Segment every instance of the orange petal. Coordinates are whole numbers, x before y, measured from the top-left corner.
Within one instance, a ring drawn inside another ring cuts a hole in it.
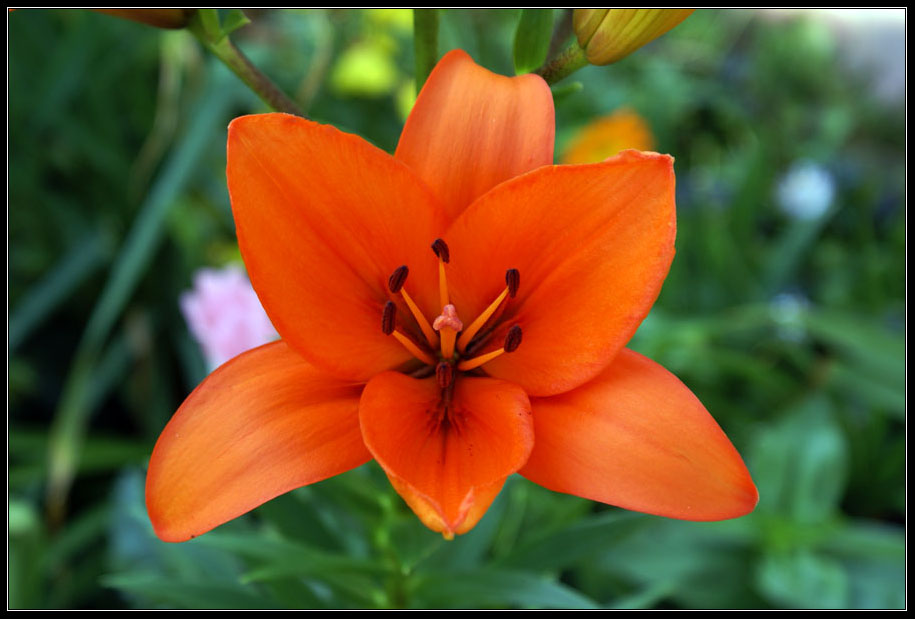
[[[740,456],[702,404],[681,381],[658,364],[625,348],[607,370],[589,384],[556,397],[531,399],[537,443],[521,474],[549,489],[652,514],[688,520],[718,520],[742,516],[753,510],[758,500],[757,491]]]
[[[406,287],[422,306],[426,297],[413,291],[432,288],[436,279],[429,248],[441,227],[442,210],[428,190],[405,165],[360,138],[291,115],[267,114],[237,118],[229,127],[227,177],[240,248],[253,285],[275,327],[286,342],[316,366],[346,378],[365,381],[379,371],[392,368],[412,358],[394,339],[383,334],[380,325],[383,305],[387,299],[387,279],[395,268],[407,263],[412,271]],[[439,310],[431,305],[425,308],[429,313]]]
[[[519,469],[527,459],[533,444],[533,436],[529,402],[524,391],[514,384],[489,378],[459,377],[454,384],[454,389],[446,415],[441,390],[434,378],[419,380],[397,373],[390,372],[376,376],[366,387],[360,402],[359,413],[365,444],[388,475],[394,487],[427,526],[448,536],[469,530],[481,517],[500,489],[506,477]]]
[[[203,533],[291,489],[313,483],[354,468],[370,459],[359,430],[358,405],[361,388],[320,373],[281,341],[268,344],[238,356],[217,369],[191,393],[161,433],[150,460],[146,488],[147,509],[157,535],[164,541],[181,542]]]
[[[482,366],[488,374],[521,385],[530,395],[545,396],[571,390],[599,374],[631,337],[657,297],[674,255],[675,219],[673,160],[669,156],[626,151],[600,164],[545,167],[496,187],[467,209],[444,236],[451,249],[449,283],[460,317],[472,320],[504,287],[506,269],[518,268],[521,282],[517,297],[509,303],[501,324],[520,324],[524,339],[519,349]]]
[[[449,217],[453,219],[475,199],[499,183],[543,165],[552,164],[555,126],[552,92],[541,77],[531,74],[511,78],[495,74],[479,66],[462,50],[453,50],[444,56],[429,76],[404,127],[395,155],[416,171],[434,191],[444,205]]]

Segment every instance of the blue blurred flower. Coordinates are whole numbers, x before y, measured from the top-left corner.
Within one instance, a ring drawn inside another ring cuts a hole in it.
[[[803,160],[795,163],[779,182],[777,189],[777,197],[779,206],[784,213],[793,218],[803,220],[813,220],[822,216],[831,206],[835,192],[835,184],[832,176],[825,168],[815,163]]]

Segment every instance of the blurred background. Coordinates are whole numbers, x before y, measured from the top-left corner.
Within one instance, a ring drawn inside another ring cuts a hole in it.
[[[638,514],[547,491],[515,475],[474,531],[449,543],[420,524],[374,464],[287,494],[193,542],[166,545],[153,536],[142,499],[146,462],[159,433],[185,396],[225,354],[225,332],[250,334],[249,347],[274,336],[246,292],[225,183],[226,126],[233,117],[268,109],[186,32],[161,30],[87,11],[22,10],[8,14],[8,209],[9,605],[14,608],[221,607],[900,608],[905,605],[905,44],[903,11],[698,11],[673,31],[613,66],[585,68],[555,86],[558,161],[632,145],[676,156],[678,215],[677,255],[661,296],[631,345],[673,371],[698,395],[744,457],[760,491],[760,506],[746,518],[718,523],[691,523]],[[414,96],[411,11],[407,10],[248,11],[252,23],[232,35],[237,45],[316,120],[335,125],[392,152]],[[440,51],[461,47],[492,71],[512,74],[511,46],[520,11],[448,10],[441,15]],[[230,324],[205,334],[207,289],[238,300]]]

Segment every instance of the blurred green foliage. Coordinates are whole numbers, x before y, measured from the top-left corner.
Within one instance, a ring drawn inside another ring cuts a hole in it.
[[[902,106],[871,97],[866,76],[851,74],[838,61],[840,40],[814,19],[764,20],[754,13],[699,11],[676,30],[615,66],[587,68],[557,87],[557,153],[578,128],[624,104],[642,113],[657,134],[658,150],[677,156],[678,254],[659,301],[631,344],[677,374],[701,398],[744,456],[762,497],[756,512],[736,521],[699,524],[641,515],[553,493],[514,477],[475,530],[448,543],[422,526],[373,464],[286,495],[192,542],[170,546],[153,537],[143,503],[143,468],[160,429],[206,371],[178,311],[177,298],[197,268],[238,258],[224,175],[225,128],[232,117],[265,108],[184,32],[166,32],[84,11],[18,11],[9,16],[9,605],[14,608],[130,607],[245,608],[318,607],[902,608],[905,603],[905,304],[904,116]],[[236,33],[237,44],[312,116],[393,150],[412,97],[412,36],[409,11],[249,11],[253,23]],[[513,42],[520,11],[443,11],[439,38],[442,51],[460,46],[494,72],[513,74]],[[832,207],[815,219],[795,219],[777,207],[776,188],[793,161],[813,160],[830,174],[836,186]],[[49,509],[49,461],[61,462],[74,483],[62,511]]]

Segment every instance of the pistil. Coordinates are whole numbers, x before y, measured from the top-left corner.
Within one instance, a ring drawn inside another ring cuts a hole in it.
[[[433,321],[433,328],[439,332],[440,337],[442,357],[446,360],[451,359],[454,354],[455,342],[457,334],[463,329],[463,324],[457,315],[456,309],[452,304],[448,304],[443,307],[443,313]]]

